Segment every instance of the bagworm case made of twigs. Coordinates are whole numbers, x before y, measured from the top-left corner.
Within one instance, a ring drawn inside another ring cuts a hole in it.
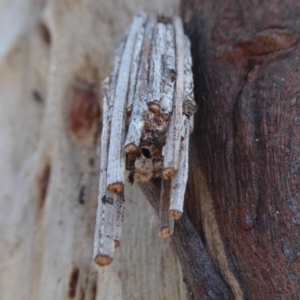
[[[115,247],[119,246],[125,206],[124,191],[124,183],[127,169],[129,182],[139,181],[146,182],[155,177],[161,177],[161,188],[159,236],[168,237],[173,233],[174,225],[174,220],[181,217],[188,174],[188,158],[189,136],[193,129],[193,115],[197,109],[193,94],[193,85],[192,62],[190,50],[190,41],[184,33],[182,23],[179,17],[168,18],[151,15],[144,13],[137,13],[126,35],[116,51],[113,73],[103,81],[103,125],[101,141],[100,171],[99,192],[94,247],[94,261],[100,265],[107,265],[113,260]]]

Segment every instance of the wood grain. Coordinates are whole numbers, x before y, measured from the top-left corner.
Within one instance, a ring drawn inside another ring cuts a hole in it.
[[[203,171],[210,197],[200,200],[196,184],[198,177],[194,175],[189,180],[186,203],[189,215],[204,239],[215,266],[219,268],[224,277],[234,291],[233,283],[225,276],[216,244],[218,237],[211,232],[213,227],[206,224],[216,221],[229,269],[234,275],[242,290],[244,299],[299,299],[300,253],[300,214],[298,208],[300,204],[300,181],[299,173],[300,149],[299,120],[300,112],[299,91],[300,68],[299,21],[300,7],[298,1],[260,1],[242,2],[233,0],[225,1],[182,1],[182,15],[191,40],[194,66],[195,99],[200,108],[195,117],[195,127],[192,139],[195,151],[191,165],[191,174],[198,174]],[[210,201],[213,212],[203,216],[205,202]]]

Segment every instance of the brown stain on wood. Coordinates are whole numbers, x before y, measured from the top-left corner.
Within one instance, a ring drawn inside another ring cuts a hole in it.
[[[230,268],[241,285],[245,299],[278,299],[282,297],[289,299],[300,293],[299,267],[300,229],[300,132],[300,91],[299,84],[300,52],[298,23],[300,8],[296,1],[272,2],[263,1],[249,5],[233,0],[223,2],[217,0],[212,3],[207,1],[188,1],[182,4],[183,19],[188,20],[186,26],[192,42],[195,86],[195,95],[199,108],[195,116],[195,128],[192,139],[197,150],[198,166],[203,170],[213,202],[213,207]],[[201,203],[194,194],[192,185],[188,190],[187,209],[201,236],[208,236],[202,231],[211,229],[201,227]]]
[[[46,45],[50,46],[51,44],[51,36],[50,31],[46,24],[41,22],[40,24],[39,22],[38,28],[42,39]]]
[[[268,29],[258,33],[251,37],[247,37],[236,43],[236,47],[241,47],[247,54],[254,55],[265,55],[273,52],[290,48],[294,45],[299,41],[299,37],[294,36],[292,33],[287,30],[272,29]]]
[[[96,278],[92,281],[91,285],[90,298],[92,300],[96,300],[97,294],[97,275]]]
[[[41,211],[42,210],[44,206],[48,188],[51,174],[51,165],[49,161],[44,167],[37,180],[38,200],[39,201],[38,204],[39,211]]]
[[[69,116],[69,125],[71,132],[75,135],[77,139],[82,140],[92,136],[96,138],[98,136],[99,132],[100,112],[101,114],[100,107],[98,101],[98,97],[95,84],[92,83],[79,78],[75,78],[73,82],[72,89],[72,97],[73,101]]]
[[[69,286],[68,295],[70,299],[74,299],[76,295],[77,286],[80,272],[79,268],[75,267],[73,267],[72,271],[69,278]]]
[[[86,186],[84,185],[82,186],[81,187],[79,193],[78,202],[81,204],[85,204],[85,200],[86,196],[85,193],[86,195]]]

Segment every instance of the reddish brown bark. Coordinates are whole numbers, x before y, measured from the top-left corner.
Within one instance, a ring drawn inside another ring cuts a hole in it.
[[[191,38],[194,64],[195,96],[199,108],[195,118],[195,129],[192,139],[196,154],[191,165],[191,177],[195,176],[198,168],[204,172],[213,201],[216,216],[230,269],[238,280],[245,299],[300,299],[300,137],[300,44],[300,6],[297,0],[274,1],[201,0],[203,1],[182,1],[182,15],[185,22],[187,32]],[[198,178],[190,178],[187,193],[187,209],[192,221],[200,234],[204,237],[199,196],[195,191],[195,182]]]

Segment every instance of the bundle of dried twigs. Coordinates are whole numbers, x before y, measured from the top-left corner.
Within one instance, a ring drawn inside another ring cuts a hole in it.
[[[132,25],[116,52],[113,73],[103,83],[104,94],[103,105],[103,126],[101,142],[101,156],[99,194],[94,249],[94,261],[100,265],[107,265],[113,260],[115,247],[119,246],[125,205],[124,190],[125,170],[129,171],[128,180],[132,183],[136,181],[148,182],[152,177],[162,177],[161,189],[159,236],[168,237],[173,233],[174,225],[174,219],[180,218],[183,211],[184,194],[188,175],[188,154],[189,136],[193,128],[193,115],[197,109],[193,96],[193,87],[192,62],[190,50],[190,41],[184,34],[181,20],[177,17],[169,18],[138,13],[134,18]]]

